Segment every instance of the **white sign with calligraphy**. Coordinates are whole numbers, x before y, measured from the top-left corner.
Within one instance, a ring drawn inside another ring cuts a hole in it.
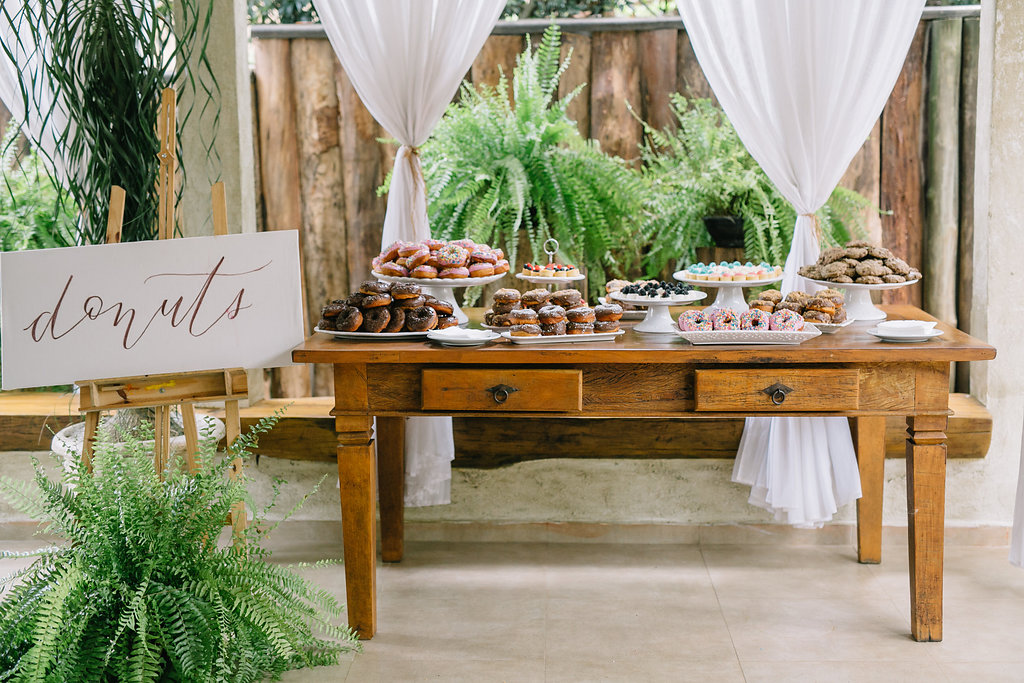
[[[7,389],[70,383],[83,380],[236,367],[275,367],[290,364],[290,350],[303,341],[302,306],[297,231],[274,232],[0,253],[0,347],[2,351],[2,388]]]

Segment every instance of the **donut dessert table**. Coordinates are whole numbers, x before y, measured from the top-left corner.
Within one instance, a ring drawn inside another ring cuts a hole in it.
[[[403,557],[404,417],[434,415],[537,417],[634,417],[848,416],[854,436],[864,496],[857,504],[859,561],[870,564],[880,562],[885,419],[889,415],[907,416],[907,451],[911,636],[922,642],[942,639],[942,580],[946,447],[950,362],[992,360],[996,349],[940,322],[941,338],[890,346],[867,334],[872,322],[854,322],[834,335],[820,335],[797,346],[693,346],[675,337],[637,334],[631,330],[613,340],[581,344],[512,345],[503,341],[479,348],[448,348],[421,341],[342,341],[317,333],[292,352],[295,362],[333,364],[338,460],[349,625],[366,639],[376,632],[376,514],[378,488],[383,561],[399,562]],[[884,307],[889,318],[933,319],[910,305]],[[375,443],[371,420],[376,416],[378,429]]]

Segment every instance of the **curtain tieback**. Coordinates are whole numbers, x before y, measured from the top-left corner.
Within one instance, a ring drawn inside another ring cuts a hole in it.
[[[820,221],[816,213],[803,213],[798,216],[806,217],[810,219],[812,223],[812,231],[820,247],[822,240],[822,234]]]

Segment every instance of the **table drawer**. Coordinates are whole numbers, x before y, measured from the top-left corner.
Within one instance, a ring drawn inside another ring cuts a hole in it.
[[[722,412],[763,412],[846,411],[859,409],[859,371],[855,369],[784,369],[712,369],[695,371],[695,410]]]
[[[574,369],[423,369],[421,397],[422,409],[427,411],[564,412],[580,412],[582,408],[582,371]]]

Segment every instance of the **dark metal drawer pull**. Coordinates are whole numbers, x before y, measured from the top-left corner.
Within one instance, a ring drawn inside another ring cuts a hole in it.
[[[511,393],[519,391],[517,388],[502,384],[497,385],[484,390],[491,394],[496,403],[501,404],[505,403],[508,399]]]
[[[763,393],[767,394],[775,405],[781,405],[784,401],[786,397],[793,389],[777,381],[776,383],[762,390]]]

